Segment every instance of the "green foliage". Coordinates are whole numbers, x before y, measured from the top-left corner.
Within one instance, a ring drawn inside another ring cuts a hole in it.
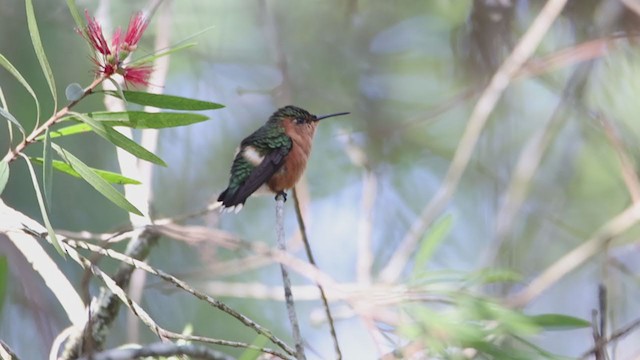
[[[108,171],[92,168],[90,169],[95,172],[95,173],[108,182],[114,184],[118,184],[122,185],[129,184],[135,185],[142,184],[138,181],[124,176],[120,174]],[[80,174],[75,171],[70,165],[64,162],[56,160],[52,160],[52,168],[68,175],[78,178],[82,178]],[[44,162],[43,158],[33,157],[28,158],[34,163],[42,165]]]
[[[7,58],[0,54],[0,66],[4,67],[7,71],[15,77],[18,81],[27,91],[33,99],[36,105],[36,117],[39,118],[40,116],[40,105],[37,97],[32,88],[16,68],[9,62]],[[16,120],[17,125],[21,130],[24,135],[24,130],[20,124]]]
[[[14,116],[6,110],[4,108],[0,107],[0,115],[16,126],[24,136],[25,134],[25,130]]]
[[[415,257],[413,274],[414,276],[424,271],[426,265],[442,242],[450,232],[453,222],[452,216],[449,214],[444,216],[433,224],[423,239]]]
[[[136,66],[146,64],[152,62],[156,59],[180,51],[190,48],[196,45],[196,43],[187,43],[181,45],[170,48],[170,49],[146,56],[131,62],[129,65],[132,66]]]
[[[0,164],[0,195],[1,195],[8,181],[8,180],[10,173],[9,166],[7,162],[1,159]]]
[[[81,119],[86,124],[97,134],[120,148],[139,158],[159,165],[166,166],[165,162],[157,156],[132,140],[101,122],[96,121],[91,117],[84,114],[76,113],[71,113],[75,116]]]
[[[200,110],[211,110],[223,108],[223,105],[211,102],[170,95],[158,94],[136,91],[123,90],[122,93],[126,101],[146,106],[151,106],[164,109],[183,110],[197,111]],[[120,94],[114,91],[105,91],[106,94],[120,98]]]
[[[25,0],[26,8],[27,22],[32,42],[36,56],[39,62],[53,98],[55,110],[57,107],[57,98],[56,87],[53,74],[45,53],[40,36],[37,23],[35,16],[32,0]]]
[[[91,131],[91,127],[84,123],[79,123],[81,124],[76,124],[59,129],[53,130],[50,131],[50,137],[55,138],[87,132]],[[43,135],[36,138],[37,141],[41,141],[46,137]]]
[[[424,342],[430,354],[441,356],[459,353],[466,348],[472,348],[478,350],[482,356],[493,359],[515,359],[556,358],[558,357],[541,349],[523,339],[546,330],[568,330],[589,327],[590,323],[584,320],[566,315],[548,314],[532,316],[524,314],[519,310],[511,309],[489,298],[475,296],[469,293],[448,292],[449,305],[435,309],[422,305],[411,304],[405,307],[405,312],[413,322],[400,328],[401,333],[411,340]],[[512,354],[518,354],[517,358]]]
[[[60,255],[64,257],[65,253],[60,244],[54,231],[49,218],[48,213],[40,188],[35,172],[28,158],[24,155],[20,154],[25,160],[27,164],[37,199],[41,214],[47,230],[49,238],[52,244],[56,250]]]
[[[77,28],[80,29],[84,26],[84,22],[82,17],[75,3],[75,0],[66,0],[67,5]]]
[[[121,194],[110,185],[91,168],[86,165],[76,157],[56,144],[52,144],[54,150],[86,181],[100,193],[115,204],[123,209],[141,216],[143,214],[134,206]]]
[[[6,256],[0,256],[0,314],[2,314],[2,311],[5,300],[7,293],[6,294],[8,280],[9,276],[9,269],[8,262]]]
[[[238,360],[254,360],[258,358],[261,354],[261,352],[253,349],[246,349],[238,358]],[[255,346],[261,348],[268,344],[268,338],[262,335],[258,335],[251,344]]]
[[[199,114],[185,113],[162,112],[156,113],[150,113],[139,111],[130,111],[126,112],[93,112],[86,115],[109,126],[124,126],[139,129],[159,129],[173,127],[183,126],[201,122],[209,119],[207,116]]]
[[[582,328],[586,328],[591,326],[590,322],[583,319],[561,314],[542,314],[529,317],[532,321],[538,325],[546,330],[569,330]]]

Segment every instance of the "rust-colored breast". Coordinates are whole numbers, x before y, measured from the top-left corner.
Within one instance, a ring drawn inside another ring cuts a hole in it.
[[[288,119],[284,119],[283,125],[287,134],[292,140],[292,147],[285,159],[284,165],[271,177],[267,183],[270,189],[276,193],[284,190],[293,188],[304,172],[311,150],[312,142],[315,131],[316,124],[312,123],[297,125]]]

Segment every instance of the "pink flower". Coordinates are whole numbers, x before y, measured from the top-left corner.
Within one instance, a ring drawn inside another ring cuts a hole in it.
[[[152,71],[152,67],[148,65],[131,66],[124,63],[131,53],[136,50],[138,43],[142,36],[148,25],[148,19],[144,16],[142,12],[138,12],[132,16],[126,32],[123,37],[120,27],[115,31],[112,39],[110,48],[104,36],[100,25],[95,18],[91,18],[87,10],[85,10],[85,16],[87,20],[87,25],[82,29],[77,30],[88,42],[97,54],[92,60],[96,66],[96,74],[99,76],[111,77],[114,73],[123,76],[126,84],[139,85],[146,86],[150,75]]]
[[[124,68],[122,74],[121,74],[124,78],[126,83],[130,83],[133,85],[137,85],[146,86],[150,83],[148,81],[150,76],[153,69],[151,66],[139,66],[135,67],[130,67]]]
[[[106,41],[103,35],[102,30],[100,25],[95,18],[91,18],[87,10],[85,10],[85,15],[88,24],[82,32],[78,31],[85,38],[95,50],[104,55],[110,55],[111,53]]]

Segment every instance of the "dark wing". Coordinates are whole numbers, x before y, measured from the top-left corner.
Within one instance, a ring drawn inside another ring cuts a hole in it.
[[[247,198],[271,177],[284,163],[284,159],[290,150],[292,145],[291,139],[286,135],[281,127],[275,127],[263,126],[243,140],[240,147],[253,146],[265,155],[263,160],[258,166],[254,166],[242,156],[242,149],[237,155],[232,165],[230,182],[228,188],[219,196],[218,201],[221,201],[224,207],[231,207],[245,202]]]
[[[244,203],[248,197],[252,194],[266,182],[270,179],[273,174],[281,168],[284,163],[284,159],[289,151],[289,148],[278,148],[265,155],[264,159],[258,166],[254,167],[244,181],[242,181],[233,193],[229,193],[229,188],[222,194],[218,200],[222,202],[224,207],[229,207]]]

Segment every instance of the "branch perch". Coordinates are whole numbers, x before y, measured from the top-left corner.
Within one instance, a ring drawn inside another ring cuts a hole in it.
[[[302,360],[306,359],[303,342],[296,313],[291,287],[291,283],[288,272],[283,264],[280,264],[282,274],[285,298],[288,314],[292,327],[292,331],[296,349],[296,357],[298,360]],[[276,224],[277,246],[279,250],[286,252],[286,245],[284,229],[284,195],[279,193],[276,197]]]

